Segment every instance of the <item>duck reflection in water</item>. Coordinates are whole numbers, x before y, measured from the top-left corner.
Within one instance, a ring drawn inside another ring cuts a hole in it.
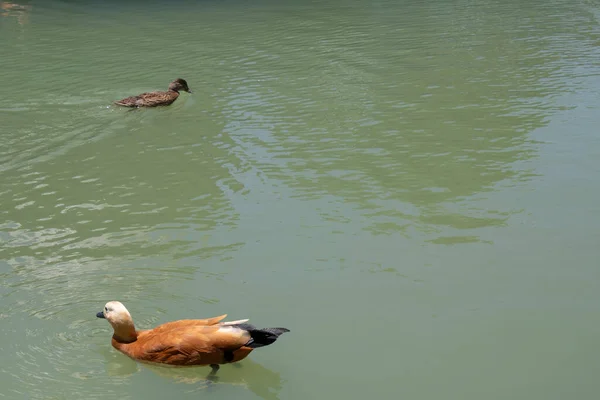
[[[200,391],[209,389],[216,390],[222,385],[232,385],[244,387],[259,397],[266,400],[278,400],[282,385],[282,379],[279,373],[275,372],[248,358],[241,363],[233,364],[228,368],[221,369],[218,376],[206,375],[206,368],[200,367],[176,368],[168,368],[147,364],[141,364],[114,351],[106,351],[104,354],[106,371],[109,376],[119,378],[128,377],[146,370],[176,384],[197,385],[193,390]]]
[[[25,25],[28,21],[29,13],[32,9],[32,6],[28,5],[22,5],[17,3],[11,2],[0,2],[0,16],[5,17],[16,16],[19,25]]]

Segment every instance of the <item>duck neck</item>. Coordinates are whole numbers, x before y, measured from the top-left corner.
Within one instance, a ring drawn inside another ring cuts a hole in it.
[[[114,331],[113,338],[117,341],[123,343],[129,343],[133,342],[137,340],[137,332],[133,323],[133,321],[127,321],[126,323],[122,323],[117,326],[113,326]]]

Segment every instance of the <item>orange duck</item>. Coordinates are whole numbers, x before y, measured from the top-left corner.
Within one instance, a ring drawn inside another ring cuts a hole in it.
[[[274,328],[258,329],[244,320],[222,322],[226,315],[206,319],[182,320],[165,323],[149,330],[137,331],[130,314],[123,304],[117,301],[111,301],[106,304],[102,312],[97,313],[96,317],[107,319],[113,328],[112,346],[116,349],[135,360],[143,362],[163,364],[174,366],[193,366],[210,365],[214,374],[219,368],[219,364],[234,363],[246,358],[253,349],[269,345],[277,340],[278,336],[290,330],[283,328]]]
[[[133,96],[132,96],[113,102],[117,105],[127,107],[148,107],[167,106],[171,104],[179,97],[180,91],[192,92],[189,88],[187,82],[183,79],[179,78],[170,83],[167,91],[160,91],[148,92]]]

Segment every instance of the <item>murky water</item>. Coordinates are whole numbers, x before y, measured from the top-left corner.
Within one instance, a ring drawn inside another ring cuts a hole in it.
[[[599,172],[600,3],[593,1],[320,1],[256,1],[148,2],[36,1],[0,2],[0,238],[1,242],[0,397],[12,399],[202,398],[217,399],[596,399],[600,388],[596,375],[600,367]],[[292,330],[273,346],[258,350],[238,366],[223,366],[218,383],[206,384],[207,368],[173,369],[141,366],[110,348],[110,326],[94,316],[108,300],[123,300],[141,329],[174,319],[228,314],[264,326],[285,326]],[[193,90],[165,109],[129,111],[110,106],[111,101],[144,91],[163,89],[176,77],[186,78]]]

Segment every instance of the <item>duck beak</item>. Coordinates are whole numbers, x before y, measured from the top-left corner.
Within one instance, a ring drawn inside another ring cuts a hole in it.
[[[191,89],[188,89],[187,92],[191,94],[192,93],[193,93]]]
[[[105,317],[103,313],[104,312],[98,312],[96,315],[97,318],[100,318],[105,319]]]

